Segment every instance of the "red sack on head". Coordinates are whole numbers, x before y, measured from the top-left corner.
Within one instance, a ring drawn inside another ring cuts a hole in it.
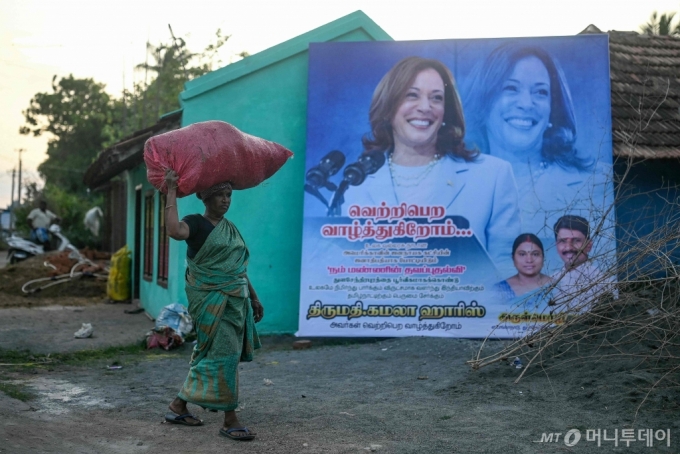
[[[279,144],[244,133],[228,123],[220,121],[205,121],[152,137],[145,142],[144,159],[147,166],[147,179],[157,189],[166,194],[165,169],[173,169],[179,176],[177,196],[182,197],[205,190],[216,184],[230,181],[234,189],[246,189],[256,186],[279,170],[286,161],[294,153]]]

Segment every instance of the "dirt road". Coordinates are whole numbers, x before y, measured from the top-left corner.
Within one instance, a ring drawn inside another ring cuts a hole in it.
[[[15,386],[34,397],[24,402],[4,396],[0,400],[0,453],[163,453],[167,452],[338,453],[378,452],[383,453],[599,453],[613,451],[614,441],[586,441],[587,429],[606,429],[611,434],[624,428],[671,430],[671,447],[657,440],[651,449],[641,441],[619,446],[619,452],[679,452],[678,393],[649,396],[652,407],[644,407],[635,419],[635,411],[643,396],[634,390],[648,388],[653,377],[631,371],[629,365],[615,362],[537,371],[515,386],[512,382],[521,370],[505,363],[473,372],[464,364],[480,346],[478,341],[431,338],[411,338],[362,341],[315,341],[312,349],[295,351],[291,349],[292,338],[263,338],[265,346],[251,363],[242,363],[240,374],[242,410],[239,417],[259,434],[254,442],[236,442],[218,436],[222,415],[193,408],[206,422],[199,428],[162,424],[162,416],[187,374],[190,344],[171,352],[110,353],[94,359],[32,367],[0,369],[0,384]],[[563,442],[537,443],[545,433],[565,433],[573,428],[583,436],[573,448]],[[143,328],[125,326],[118,331],[141,336]],[[59,332],[55,332],[54,349],[63,348]],[[119,341],[121,334],[112,329],[111,342]],[[123,369],[106,369],[116,361]],[[0,331],[1,345],[7,340]],[[10,310],[0,310],[0,318]],[[62,331],[72,336],[72,329]],[[21,317],[12,324],[21,324]]]

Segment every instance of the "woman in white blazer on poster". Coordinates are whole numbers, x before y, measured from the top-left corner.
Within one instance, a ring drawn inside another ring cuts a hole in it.
[[[374,93],[369,114],[372,135],[363,138],[364,153],[379,151],[386,153],[386,163],[359,186],[349,188],[345,195],[343,215],[353,206],[380,206],[383,201],[391,206],[403,203],[445,207],[447,215],[464,217],[477,238],[499,270],[512,266],[511,258],[507,252],[514,239],[520,234],[520,220],[517,189],[510,164],[500,159],[467,149],[464,142],[465,124],[461,102],[451,73],[440,61],[418,57],[409,57],[397,63],[381,80]]]

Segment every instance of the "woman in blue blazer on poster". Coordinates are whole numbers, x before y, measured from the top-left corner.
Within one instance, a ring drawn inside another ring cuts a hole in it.
[[[498,46],[473,72],[469,78],[472,82],[466,91],[465,104],[468,114],[468,141],[483,152],[511,163],[519,191],[523,231],[536,232],[540,237],[551,238],[553,224],[566,212],[583,216],[595,223],[614,201],[611,186],[611,166],[596,161],[598,151],[593,147],[584,153],[576,149],[577,127],[573,102],[565,75],[557,60],[542,48],[511,41]]]
[[[465,124],[461,102],[451,73],[440,61],[418,57],[409,57],[397,63],[382,79],[374,92],[369,113],[372,134],[363,138],[364,153],[379,151],[386,153],[386,163],[359,186],[349,188],[345,195],[344,215],[352,205],[367,206],[380,206],[383,201],[391,206],[403,203],[425,206],[444,206],[448,215],[465,217],[477,238],[501,272],[512,268],[512,261],[507,252],[514,239],[520,234],[520,220],[517,189],[510,164],[500,159],[467,149],[464,142]]]

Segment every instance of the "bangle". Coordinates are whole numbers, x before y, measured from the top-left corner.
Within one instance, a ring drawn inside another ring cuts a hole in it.
[[[176,206],[174,205],[169,205],[164,208],[166,209]]]

